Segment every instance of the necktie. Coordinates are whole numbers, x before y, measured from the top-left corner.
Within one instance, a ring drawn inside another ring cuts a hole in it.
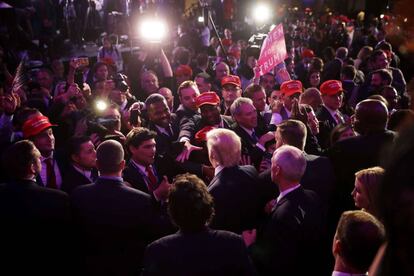
[[[256,136],[254,129],[251,136],[252,138],[252,139],[255,144],[259,141],[258,140],[257,134]]]
[[[337,113],[336,112],[334,116],[338,124],[340,124],[344,123],[344,122],[341,116]]]
[[[45,158],[46,168],[46,172],[47,176],[46,187],[48,188],[57,189],[56,178],[54,167],[53,163],[54,163],[52,158],[47,158],[46,160]]]
[[[149,183],[148,184],[150,192],[154,191],[157,187],[157,180],[155,176],[151,167],[152,166],[147,166],[146,168],[146,172],[148,176]]]

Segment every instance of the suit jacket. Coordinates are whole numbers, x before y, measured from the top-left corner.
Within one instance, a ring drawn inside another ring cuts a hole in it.
[[[234,233],[206,228],[200,232],[190,233],[184,233],[180,231],[175,234],[161,238],[148,246],[145,252],[145,265],[143,275],[254,275],[254,270],[247,254],[246,248],[242,239]]]
[[[203,128],[207,126],[203,120],[202,121],[201,115],[196,115],[191,118],[186,120],[182,120],[180,124],[179,140],[183,137],[187,137],[191,140],[193,140],[196,133]],[[233,119],[229,116],[221,115],[221,117],[223,124],[224,128],[229,129],[231,129],[232,125],[234,125],[234,123]]]
[[[93,182],[93,180],[97,178],[98,174],[97,170],[96,169],[92,169],[91,175],[91,179],[87,178],[86,176],[82,174],[73,167],[73,165],[69,165],[66,170],[64,177],[62,179],[62,183],[61,190],[69,194],[77,187],[83,185],[89,184],[89,183]]]
[[[150,196],[140,191],[127,187],[122,181],[100,178],[94,183],[78,187],[72,192],[71,197],[75,222],[79,235],[79,244],[86,266],[87,274],[100,275],[132,275],[138,271],[142,260],[144,250],[147,244],[165,234],[169,232],[168,224],[160,214],[156,212],[152,206]]]
[[[131,187],[147,194],[151,194],[148,189],[148,184],[147,186],[148,178],[148,177],[140,171],[140,169],[131,161],[133,160],[129,160],[123,172],[123,179],[131,185]],[[160,176],[157,172],[156,165],[151,166],[153,167],[158,183],[162,180],[162,176]]]
[[[73,253],[70,246],[71,242],[70,229],[70,210],[69,199],[66,193],[58,190],[41,187],[35,182],[30,180],[19,180],[4,184],[0,184],[0,219],[2,223],[0,230],[0,251],[2,258],[2,264],[0,268],[0,274],[7,275],[11,273],[17,275],[27,275],[35,273],[41,275],[52,275],[71,274],[74,267],[73,258],[70,258]],[[67,261],[71,259],[71,265],[68,265]]]
[[[149,122],[148,128],[154,131],[158,134],[155,139],[156,143],[157,159],[157,166],[159,175],[161,176],[165,175],[169,177],[170,181],[178,174],[186,172],[194,173],[200,177],[202,176],[202,170],[201,165],[190,161],[185,161],[184,163],[178,162],[174,159],[183,151],[183,143],[178,143],[178,137],[180,130],[179,122],[176,115],[172,113],[171,126],[172,135],[170,137],[164,133],[160,132],[158,128],[153,124]]]
[[[262,200],[258,180],[257,170],[251,166],[235,166],[222,169],[213,179],[208,187],[208,190],[214,199],[215,209],[215,216],[211,224],[212,228],[240,233],[244,230],[255,228],[256,224],[265,204]]]
[[[337,124],[336,120],[332,117],[330,113],[326,108],[325,106],[321,106],[319,110],[317,110],[316,115],[320,123],[320,130],[318,136],[318,140],[320,145],[322,149],[327,149],[330,145],[330,137],[331,131],[335,128]],[[341,116],[345,119],[344,115],[341,112],[337,111]]]
[[[263,228],[258,231],[256,242],[250,249],[252,253],[253,260],[259,273],[263,275],[304,275],[308,274],[311,268],[312,274],[319,275],[321,264],[319,251],[321,237],[324,231],[325,223],[318,196],[313,192],[299,187],[281,198],[272,211],[271,216]]]
[[[382,164],[382,160],[386,155],[387,151],[392,144],[395,137],[395,133],[391,131],[386,130],[368,135],[363,135],[349,138],[334,144],[328,153],[333,165],[337,179],[337,186],[335,204],[339,208],[338,212],[355,208],[351,193],[354,188],[355,173],[359,170],[380,165]]]
[[[242,128],[238,125],[236,125],[233,130],[234,130],[237,135],[241,138],[242,146],[242,153],[247,155],[251,157],[251,160],[253,164],[258,169],[263,158],[266,154],[266,152],[260,148],[256,146],[257,141],[253,141],[255,140]]]
[[[335,176],[332,164],[329,158],[315,155],[308,154],[304,153],[306,161],[306,170],[300,182],[303,188],[315,192],[319,197],[326,211],[332,202],[335,188]],[[277,185],[271,181],[271,170],[269,169],[259,174],[259,179],[266,188],[266,199],[269,200],[278,196],[279,192]]]
[[[63,152],[59,151],[55,151],[54,154],[53,159],[55,160],[60,172],[62,180],[62,184],[63,184],[63,180],[65,176],[66,170],[67,172],[68,165],[67,161]],[[40,186],[44,187],[46,186],[43,182],[39,174],[36,178],[36,183]]]

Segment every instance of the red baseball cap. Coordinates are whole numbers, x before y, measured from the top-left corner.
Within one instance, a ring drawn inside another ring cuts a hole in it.
[[[221,81],[221,85],[223,86],[227,84],[231,84],[235,85],[240,88],[241,88],[241,82],[239,77],[234,75],[227,75],[229,76],[224,76]]]
[[[180,65],[176,68],[175,73],[175,75],[178,76],[192,76],[193,73],[191,67],[187,65]]]
[[[196,99],[196,104],[199,109],[202,106],[207,104],[212,105],[217,105],[220,103],[220,99],[218,95],[214,92],[212,91],[208,91],[210,92],[205,92],[199,95]]]
[[[302,58],[313,58],[315,55],[313,51],[314,50],[308,49],[304,49],[306,50],[303,50],[302,54]]]
[[[321,94],[323,95],[327,95],[329,96],[338,94],[338,93],[343,91],[342,84],[340,81],[336,80],[328,80],[321,84],[320,89]]]
[[[38,115],[26,121],[23,125],[23,134],[24,138],[28,138],[34,136],[38,134],[44,130],[53,126],[57,126],[58,125],[51,124],[48,118],[48,117],[42,115]]]
[[[297,93],[302,93],[302,85],[301,81],[295,80],[291,80],[283,82],[280,88],[281,93],[285,96],[289,96],[293,95]]]

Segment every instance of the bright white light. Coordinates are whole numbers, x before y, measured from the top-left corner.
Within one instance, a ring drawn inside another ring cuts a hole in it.
[[[198,22],[201,23],[205,22],[204,21],[204,17],[203,16],[199,16],[198,18]]]
[[[107,106],[108,106],[106,102],[102,100],[98,100],[96,103],[96,107],[99,111],[103,111],[106,110]]]
[[[382,20],[384,18],[384,14],[381,14],[380,17]]]
[[[270,7],[263,3],[260,3],[256,5],[253,10],[253,16],[254,20],[258,23],[264,23],[270,19],[271,15],[271,11]]]
[[[161,41],[166,35],[167,31],[167,27],[165,23],[165,22],[158,20],[153,19],[151,20],[147,20],[142,22],[139,29],[141,34],[143,38],[149,42],[161,42]]]
[[[405,24],[408,20],[408,18],[404,18],[404,19]]]

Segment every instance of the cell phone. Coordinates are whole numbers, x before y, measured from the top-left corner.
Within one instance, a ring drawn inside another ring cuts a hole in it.
[[[79,65],[77,66],[89,66],[89,58],[87,57],[77,57],[79,58],[75,58],[75,62]]]

